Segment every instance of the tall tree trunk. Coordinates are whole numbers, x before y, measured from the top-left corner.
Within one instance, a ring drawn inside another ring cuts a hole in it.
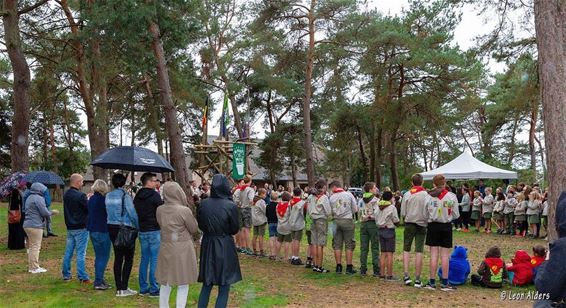
[[[507,162],[508,165],[511,165],[515,157],[516,151],[516,147],[515,138],[518,126],[519,117],[520,116],[516,115],[513,124],[512,133],[510,141],[509,150],[509,154]]]
[[[562,158],[566,150],[566,103],[566,92],[564,88],[566,80],[566,0],[535,0],[534,4],[536,36],[539,59],[539,71],[540,89],[542,101],[545,137],[547,156],[549,191],[549,241],[557,240],[558,236],[555,226],[556,207],[559,194],[566,190],[566,161]]]
[[[530,164],[530,168],[532,169],[535,180],[537,174],[536,163],[536,153],[535,138],[538,114],[537,106],[536,101],[532,103],[533,105],[531,111],[530,123],[529,134],[529,142]]]
[[[383,131],[381,127],[378,130],[377,139],[376,160],[377,158],[376,174],[375,183],[376,181],[376,186],[382,189],[381,185],[382,171],[381,167],[382,165],[383,159],[383,155],[382,151],[383,147]]]
[[[314,13],[314,9],[316,4],[316,0],[311,0],[310,9],[308,13],[308,25],[309,43],[307,52],[306,63],[305,92],[303,106],[304,145],[306,157],[306,169],[309,187],[314,187],[315,181],[314,166],[313,151],[312,136],[310,112],[310,104],[312,93],[312,77],[314,62],[315,36],[315,23],[316,17]]]
[[[3,16],[4,38],[6,47],[12,68],[14,81],[13,86],[14,113],[12,120],[12,137],[10,153],[11,157],[11,167],[12,171],[25,171],[29,170],[29,156],[28,152],[29,142],[29,128],[31,119],[30,110],[30,87],[31,83],[30,70],[23,51],[20,36],[18,5],[18,0],[3,0]]]
[[[395,191],[399,190],[399,181],[397,167],[397,159],[396,148],[395,141],[396,143],[397,130],[396,130],[391,134],[390,143],[390,166],[391,176],[392,190]]]
[[[158,24],[150,20],[149,29],[152,39],[152,48],[157,61],[157,75],[161,101],[165,116],[166,126],[171,148],[171,163],[175,170],[175,178],[186,194],[190,204],[193,204],[192,199],[192,193],[189,184],[189,178],[188,169],[186,164],[180,128],[177,119],[177,111],[172,98],[172,91],[170,85],[167,66],[166,65],[165,55],[160,36],[160,30]]]
[[[372,128],[371,133],[368,139],[369,139],[369,178],[370,182],[375,180],[376,168],[376,150],[375,129],[375,123],[374,125],[372,121]]]
[[[291,174],[293,186],[294,188],[298,187],[297,182],[296,173],[296,169],[295,158],[293,154],[291,157],[291,162],[290,160],[291,166]]]
[[[363,143],[361,130],[359,126],[356,126],[357,138],[360,153],[360,157],[364,171],[364,175],[363,176],[365,182],[367,179],[367,160]]]
[[[59,3],[63,10],[69,24],[72,35],[70,43],[74,50],[75,66],[74,70],[76,77],[77,86],[85,108],[85,112],[87,119],[87,126],[91,155],[91,159],[94,159],[107,149],[108,139],[108,132],[106,128],[108,122],[105,103],[95,106],[94,98],[94,94],[97,89],[93,89],[93,85],[89,83],[86,72],[87,60],[85,53],[85,47],[79,39],[81,34],[79,24],[75,20],[72,12],[68,4],[68,0],[61,0]],[[106,172],[103,168],[97,167],[93,167],[93,175],[95,179],[106,179]],[[96,65],[94,65],[92,73],[93,75],[93,83],[101,83],[100,78],[97,74]],[[99,101],[106,100],[105,95],[105,91],[99,90]],[[97,51],[96,44],[93,53],[100,55],[100,50]],[[91,0],[88,4],[92,4]]]
[[[151,89],[150,80],[147,74],[144,74],[144,82],[146,90],[148,97],[146,108],[151,111],[150,119],[151,123],[151,127],[153,128],[156,139],[158,154],[164,155],[163,149],[162,138],[162,134],[160,126],[159,102],[154,97],[153,93]]]

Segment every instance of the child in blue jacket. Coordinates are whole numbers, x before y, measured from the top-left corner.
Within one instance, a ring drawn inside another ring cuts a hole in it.
[[[451,285],[461,285],[465,284],[470,273],[471,269],[469,261],[468,262],[467,248],[463,246],[455,246],[453,253],[451,255],[449,263],[449,271],[448,280]],[[443,269],[439,268],[438,273],[439,277],[442,277],[442,270]]]

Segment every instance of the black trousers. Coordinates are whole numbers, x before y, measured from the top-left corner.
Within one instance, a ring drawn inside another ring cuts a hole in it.
[[[461,217],[463,225],[465,229],[469,229],[470,223],[471,211],[466,211],[468,212],[460,212]]]
[[[132,270],[134,253],[135,251],[135,246],[130,249],[117,248],[113,245],[114,254],[115,258],[114,262],[113,269],[115,280],[117,290],[127,290],[128,286],[129,278]],[[118,225],[110,225],[109,223],[108,227],[109,235],[113,244],[121,227]]]

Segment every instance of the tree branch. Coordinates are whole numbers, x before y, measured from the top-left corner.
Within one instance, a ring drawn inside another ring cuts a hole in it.
[[[28,13],[33,10],[41,6],[49,1],[50,0],[41,0],[34,4],[23,8],[22,10],[18,11],[18,15],[22,15]]]

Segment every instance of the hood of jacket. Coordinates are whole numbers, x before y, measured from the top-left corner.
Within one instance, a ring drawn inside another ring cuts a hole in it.
[[[530,264],[531,262],[531,258],[527,252],[523,250],[518,250],[517,252],[516,250],[515,256],[512,260],[513,264],[523,264],[525,263]]]
[[[162,190],[164,202],[163,206],[172,205],[179,205],[188,207],[189,205],[186,194],[178,183],[174,182],[167,182],[162,186]]]
[[[143,200],[145,200],[149,199],[154,196],[155,196],[156,191],[153,189],[142,187],[144,188],[139,189],[137,193],[136,194],[136,198]]]
[[[392,204],[391,201],[388,201],[383,200],[379,201],[378,205],[381,211],[382,210],[386,208]]]
[[[560,197],[559,197],[556,209],[556,226],[558,233],[559,237],[562,238],[566,237],[566,191],[561,193]]]
[[[38,194],[43,195],[47,188],[44,184],[37,182],[35,183],[33,183],[30,188],[30,192],[33,194]]]
[[[370,192],[367,192],[363,194],[363,202],[366,204],[370,203],[373,199],[375,195],[374,194]]]
[[[451,255],[451,258],[458,259],[467,259],[467,248],[463,246],[455,246],[454,250]]]
[[[230,190],[230,186],[228,180],[226,176],[221,174],[217,174],[213,176],[211,188],[211,197],[213,198],[228,199],[232,200],[232,195]]]

